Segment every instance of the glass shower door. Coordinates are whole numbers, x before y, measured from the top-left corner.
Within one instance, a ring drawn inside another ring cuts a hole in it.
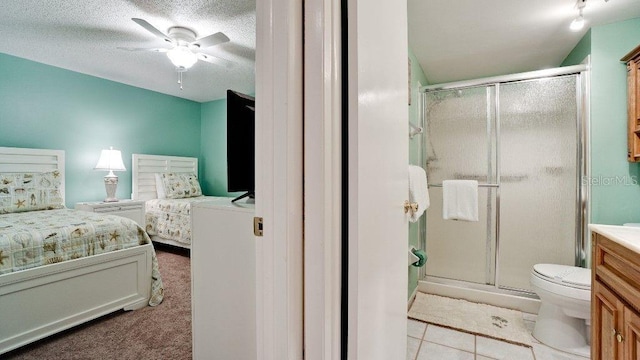
[[[566,76],[501,84],[498,89],[499,104],[499,180],[500,185],[499,202],[498,266],[496,283],[500,287],[531,291],[529,281],[531,268],[535,263],[575,264],[575,249],[579,226],[577,214],[578,190],[578,106],[576,93],[577,75]]]
[[[479,188],[479,222],[448,221],[442,219],[442,181],[450,179],[468,179],[477,180],[481,185],[495,182],[496,171],[495,162],[495,87],[484,87],[428,92],[425,98],[427,169],[431,205],[426,214],[426,230],[427,234],[426,250],[429,256],[426,266],[426,275],[483,284],[493,284],[493,264],[495,260],[495,222],[496,188],[488,187]]]

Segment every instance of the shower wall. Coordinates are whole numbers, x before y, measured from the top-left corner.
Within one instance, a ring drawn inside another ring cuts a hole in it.
[[[431,207],[427,210],[426,248],[429,259],[426,266],[426,276],[492,286],[524,293],[530,292],[529,277],[532,266],[537,263],[549,263],[574,265],[576,261],[576,242],[581,240],[580,197],[580,127],[579,74],[455,89],[431,91],[425,94],[426,144],[426,166],[430,187]],[[479,222],[442,220],[442,181],[448,179],[471,179],[479,181]]]
[[[410,48],[409,51],[411,101],[409,105],[409,121],[416,126],[424,127],[421,103],[422,99],[420,87],[428,85],[426,77],[417,59]],[[421,166],[423,162],[423,155],[424,134],[419,134],[409,139],[409,158],[410,164]],[[424,215],[417,223],[409,223],[409,233],[408,246],[413,246],[416,248],[422,248],[421,243],[421,238],[425,236],[424,231]],[[408,299],[412,296],[418,285],[419,274],[421,269],[412,266],[408,266]]]

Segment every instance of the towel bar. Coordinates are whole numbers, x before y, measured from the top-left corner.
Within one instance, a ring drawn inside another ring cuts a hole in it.
[[[499,187],[499,184],[478,184],[478,187]],[[442,184],[428,184],[428,187],[442,187]]]

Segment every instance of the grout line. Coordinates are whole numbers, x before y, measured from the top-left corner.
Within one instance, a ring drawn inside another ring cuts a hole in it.
[[[474,359],[477,359],[478,355],[477,352],[477,337],[478,336],[474,335]]]
[[[445,347],[456,350],[468,353],[474,354],[476,352],[467,351],[469,350],[462,349],[455,347],[439,343],[427,340],[423,340],[424,342],[428,342],[436,345]]]
[[[415,357],[414,356],[413,360],[417,360],[418,356],[420,352],[423,341],[423,340],[420,339],[418,348],[416,352]]]

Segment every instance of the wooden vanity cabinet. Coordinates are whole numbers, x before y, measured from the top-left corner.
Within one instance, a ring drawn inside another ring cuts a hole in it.
[[[640,359],[640,317],[638,313],[628,308],[625,308],[624,313],[624,326],[626,337],[623,342],[625,347],[624,352],[627,359]]]
[[[640,359],[640,254],[630,250],[600,234],[593,233],[593,256],[592,287],[591,352],[591,360],[607,360]]]
[[[622,58],[621,61],[625,62],[627,66],[627,83],[628,105],[628,152],[627,157],[629,162],[636,162],[640,161],[640,45]]]

